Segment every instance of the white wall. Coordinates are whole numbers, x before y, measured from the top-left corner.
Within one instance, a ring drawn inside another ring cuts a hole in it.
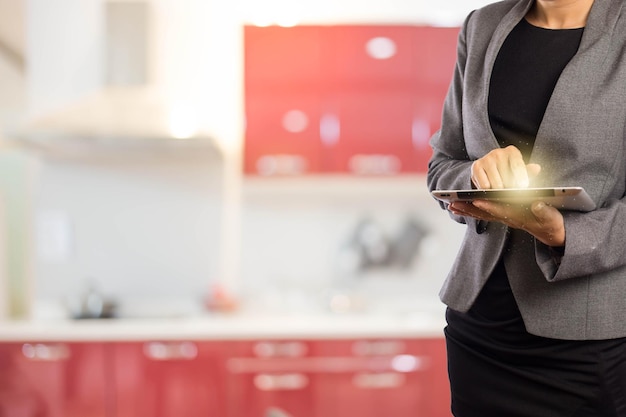
[[[4,130],[14,127],[23,116],[26,108],[26,80],[24,72],[19,63],[10,60],[0,52],[0,140]],[[26,37],[24,19],[25,15],[24,2],[20,0],[0,0],[0,40],[10,48],[12,53],[19,55],[25,51],[25,41]]]
[[[102,86],[104,78],[103,55],[103,28],[101,0],[27,0],[26,27],[27,37],[26,48],[28,117],[38,117],[97,89]]]
[[[38,181],[36,229],[37,283],[39,293],[59,299],[80,296],[86,280],[93,279],[102,291],[118,298],[170,297],[187,299],[206,292],[209,284],[216,274],[220,207],[219,203],[220,183],[219,167],[209,159],[191,161],[184,158],[127,159],[114,156],[106,160],[44,160],[39,168]]]

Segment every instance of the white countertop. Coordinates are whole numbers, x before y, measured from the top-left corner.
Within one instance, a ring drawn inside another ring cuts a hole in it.
[[[44,320],[0,321],[0,342],[20,341],[132,341],[155,340],[224,340],[269,339],[335,339],[358,338],[397,338],[442,337],[445,320],[443,312],[419,312],[391,315],[363,314],[341,315],[285,315],[281,316],[225,315],[217,314],[183,318],[154,319]]]

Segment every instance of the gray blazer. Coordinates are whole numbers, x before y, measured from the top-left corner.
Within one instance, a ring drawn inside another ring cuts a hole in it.
[[[457,221],[468,225],[461,248],[440,293],[441,300],[452,309],[465,312],[469,309],[499,258],[503,257],[513,292],[528,331],[539,336],[575,340],[626,337],[626,9],[623,0],[595,0],[577,53],[563,71],[551,98],[539,130],[530,160],[541,165],[543,171],[533,186],[584,186],[599,207],[591,213],[564,212],[566,243],[564,256],[558,260],[550,249],[525,232],[509,230],[499,223],[488,223],[451,215]],[[499,146],[488,121],[487,100],[491,71],[499,49],[510,31],[526,14],[534,0],[505,0],[474,11],[467,18],[459,34],[457,66],[444,106],[442,128],[430,139],[433,153],[428,172],[428,189],[470,188],[470,163]]]

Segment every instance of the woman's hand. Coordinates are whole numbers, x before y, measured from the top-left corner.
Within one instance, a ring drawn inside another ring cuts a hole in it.
[[[476,200],[472,202],[454,202],[449,205],[449,210],[456,215],[469,216],[481,220],[500,222],[512,228],[525,230],[546,245],[556,247],[565,245],[565,230],[563,217],[559,210],[540,201],[536,201],[529,205],[501,203],[483,200]]]
[[[472,203],[468,202],[457,202],[450,204],[449,210],[456,215],[469,216],[481,220],[500,222],[510,227],[525,230],[547,245],[556,247],[565,245],[565,228],[562,214],[555,208],[537,200],[529,205],[504,203],[482,200],[477,200]],[[516,188],[525,188],[529,186],[530,180],[539,174],[541,167],[537,164],[530,164],[526,165],[519,149],[513,146],[495,149],[473,163],[471,170],[471,178],[474,185],[479,189]]]
[[[473,163],[471,169],[471,180],[476,188],[481,189],[516,188],[525,188],[529,186],[530,180],[539,174],[541,167],[537,164],[530,164],[526,165],[519,149],[511,145],[505,148],[501,148],[493,150]]]

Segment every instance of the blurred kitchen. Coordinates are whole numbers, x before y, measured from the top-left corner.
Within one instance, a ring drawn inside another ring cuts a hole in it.
[[[0,416],[138,416],[323,417],[371,415],[442,417],[448,414],[441,334],[444,309],[436,296],[462,238],[463,228],[450,220],[427,193],[425,178],[429,138],[438,128],[442,102],[453,71],[457,30],[468,12],[491,1],[481,0],[314,0],[0,0],[0,374]],[[266,369],[254,360],[277,358],[301,359],[292,369],[278,361]],[[442,391],[429,394],[424,385]],[[153,385],[160,376],[169,382]]]

